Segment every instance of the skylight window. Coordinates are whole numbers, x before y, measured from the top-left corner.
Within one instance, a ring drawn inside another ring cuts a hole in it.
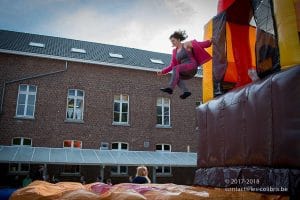
[[[29,45],[31,46],[43,48],[45,47],[45,44],[41,43],[34,42],[30,42]]]
[[[84,49],[75,48],[71,48],[71,52],[80,53],[86,53],[86,50]]]
[[[164,62],[160,59],[156,59],[150,58],[150,60],[152,63],[159,64],[164,64]]]
[[[122,54],[113,53],[109,53],[110,58],[111,57],[118,58],[124,58]]]

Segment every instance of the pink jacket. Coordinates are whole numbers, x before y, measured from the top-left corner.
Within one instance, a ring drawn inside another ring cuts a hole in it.
[[[201,65],[205,63],[211,59],[212,58],[210,54],[204,50],[207,48],[211,46],[211,42],[212,41],[208,40],[201,42],[196,41],[198,40],[192,40],[193,55],[196,60],[198,65]],[[164,68],[162,71],[163,74],[166,74],[172,70],[174,66],[178,65],[179,64],[176,58],[177,48],[174,48],[172,53],[172,57],[171,62],[169,66]]]

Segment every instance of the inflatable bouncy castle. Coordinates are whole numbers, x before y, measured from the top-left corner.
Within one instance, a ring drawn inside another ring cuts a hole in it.
[[[253,82],[257,77],[263,78],[275,72],[291,67],[300,63],[300,41],[299,43],[300,21],[299,0],[224,0],[220,0],[218,7],[218,14],[205,25],[205,39],[213,38],[216,44],[208,50],[213,56],[213,60],[203,65],[203,101],[206,102],[221,94],[229,90]]]
[[[220,0],[218,6],[218,15],[208,22],[205,27],[205,39],[213,38],[216,42],[209,50],[214,58],[203,66],[203,104],[197,108],[197,122],[199,133],[198,168],[195,179],[196,185],[226,188],[243,188],[252,191],[275,193],[286,193],[293,199],[300,199],[300,82],[300,0]]]

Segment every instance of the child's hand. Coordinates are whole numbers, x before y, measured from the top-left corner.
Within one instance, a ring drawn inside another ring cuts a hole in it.
[[[157,74],[157,76],[163,76],[162,72],[160,71],[158,71]]]

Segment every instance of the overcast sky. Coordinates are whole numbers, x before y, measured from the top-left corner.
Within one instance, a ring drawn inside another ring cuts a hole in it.
[[[217,0],[0,0],[0,29],[41,34],[102,43],[111,44],[166,53],[171,53],[171,45],[168,38],[173,31],[179,29],[185,29],[188,35],[188,39],[203,40],[203,26],[217,13]]]

